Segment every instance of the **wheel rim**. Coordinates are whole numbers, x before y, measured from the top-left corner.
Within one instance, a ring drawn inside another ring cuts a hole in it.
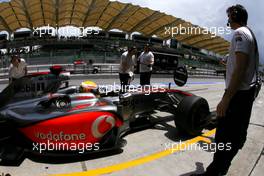
[[[193,120],[192,127],[193,131],[201,131],[203,128],[205,120],[209,112],[207,107],[205,105],[203,106],[198,107],[194,113],[193,112],[192,122]]]

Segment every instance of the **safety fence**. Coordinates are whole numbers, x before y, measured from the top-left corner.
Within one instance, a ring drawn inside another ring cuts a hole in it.
[[[108,64],[96,63],[92,65],[86,64],[75,65],[73,64],[58,64],[62,66],[63,66],[64,69],[72,74],[101,74],[103,73],[114,74],[119,72],[119,64]],[[211,69],[188,68],[188,74],[191,76],[197,76],[206,77],[206,76],[223,77],[224,75],[224,71],[210,70]],[[50,67],[56,65],[57,64],[48,64],[44,65],[30,65],[26,68],[28,69],[28,73],[45,72],[49,71]],[[8,68],[0,68],[0,79],[7,79],[8,77]],[[173,70],[169,70],[155,71],[155,69],[154,68],[153,73],[162,74],[173,74]]]

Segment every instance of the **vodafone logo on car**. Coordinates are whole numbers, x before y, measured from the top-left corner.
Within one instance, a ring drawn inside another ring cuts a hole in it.
[[[114,117],[107,115],[103,115],[101,116],[100,116],[94,121],[92,125],[92,129],[91,129],[93,137],[97,138],[101,138],[102,137],[115,126],[115,123],[116,121]]]

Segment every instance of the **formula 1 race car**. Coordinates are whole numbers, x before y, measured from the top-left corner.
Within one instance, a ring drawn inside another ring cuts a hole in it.
[[[178,128],[191,135],[196,135],[200,134],[207,122],[208,115],[210,115],[208,103],[205,99],[183,91],[168,88],[136,87],[125,92],[119,91],[115,91],[107,92],[106,89],[99,90],[97,85],[90,81],[85,81],[79,86],[70,86],[68,82],[68,76],[53,70],[53,73],[40,73],[24,77],[15,81],[2,91],[0,95],[1,99],[0,108],[0,165],[14,165],[28,154],[49,155],[77,155],[85,153],[102,151],[115,149],[123,146],[123,136],[133,128],[137,128],[141,125],[146,125],[149,121],[150,115],[157,111],[167,112],[173,114],[175,123]],[[174,76],[176,80],[181,86],[183,82],[178,79],[180,77]]]

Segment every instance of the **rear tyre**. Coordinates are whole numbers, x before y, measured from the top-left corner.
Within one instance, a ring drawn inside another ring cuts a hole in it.
[[[7,140],[5,139],[9,139],[14,133],[14,129],[12,125],[6,121],[5,120],[1,120],[1,116],[0,118],[0,146],[2,145],[1,142]]]
[[[24,156],[24,149],[23,149],[19,147],[15,146],[15,144],[11,143],[9,144],[1,144],[0,149],[0,166],[19,166],[21,164],[25,157]],[[7,140],[6,142],[8,142]]]
[[[202,131],[206,122],[206,120],[210,112],[209,111],[209,107],[208,103],[204,98],[196,96],[188,96],[183,99],[179,104],[177,108],[176,116],[175,120],[175,124],[181,134],[187,134],[193,136],[197,136],[197,135],[201,134]]]

